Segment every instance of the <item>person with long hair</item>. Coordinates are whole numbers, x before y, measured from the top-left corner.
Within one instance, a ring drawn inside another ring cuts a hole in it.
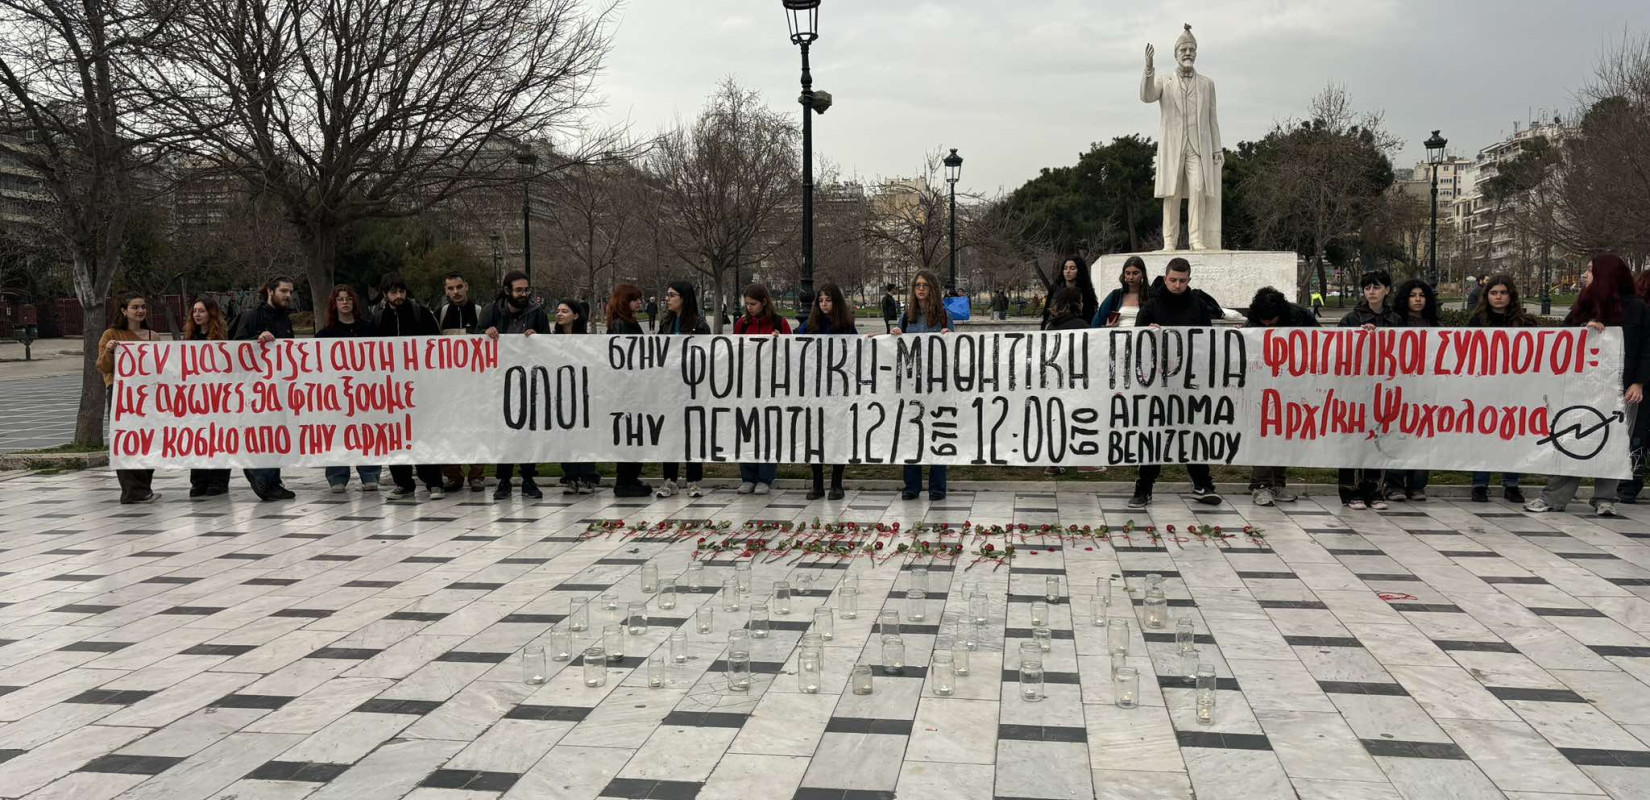
[[[675,281],[668,284],[665,296],[665,311],[659,321],[658,335],[708,335],[711,330],[700,312],[695,286],[690,281]],[[703,464],[696,462],[685,464],[685,486],[678,481],[682,474],[682,466],[675,461],[663,464],[663,481],[655,492],[656,497],[665,498],[673,496],[684,488],[689,497],[697,498],[703,495],[700,483],[703,479]]]
[[[294,333],[290,316],[295,284],[292,278],[284,275],[276,275],[267,280],[260,293],[261,301],[257,306],[244,310],[236,319],[234,339],[242,341],[255,341],[266,345],[278,339],[293,339]],[[243,469],[243,473],[257,497],[264,501],[290,500],[297,496],[283,486],[280,467]]]
[[[1042,318],[1042,323],[1045,329],[1053,307],[1056,295],[1066,288],[1075,288],[1080,294],[1081,303],[1077,314],[1086,324],[1096,316],[1099,305],[1089,265],[1081,256],[1073,255],[1064,260],[1059,274],[1050,287]]]
[[[228,325],[220,306],[214,298],[207,296],[200,296],[192,303],[190,313],[184,324],[184,339],[190,341],[222,341],[228,338]],[[191,488],[188,496],[195,498],[227,494],[231,470],[225,469],[190,469]]]
[[[1639,406],[1643,399],[1643,385],[1650,372],[1650,309],[1635,295],[1632,271],[1620,256],[1610,253],[1602,253],[1592,258],[1587,269],[1586,285],[1562,323],[1566,326],[1583,325],[1598,333],[1609,327],[1620,327],[1623,334],[1624,352],[1622,381],[1629,440],[1633,437]],[[1573,498],[1580,484],[1580,478],[1571,476],[1550,476],[1539,498],[1524,505],[1524,510],[1536,513],[1562,511]],[[1615,517],[1619,478],[1596,478],[1594,482],[1593,496],[1590,502],[1600,517]]]
[[[149,342],[161,340],[161,336],[147,325],[149,311],[145,297],[139,294],[129,293],[120,298],[107,328],[100,338],[98,348],[97,367],[102,374],[106,390],[106,408],[114,404],[112,388],[118,349],[122,342]],[[120,488],[120,503],[125,504],[150,503],[160,499],[160,494],[151,491],[154,469],[122,469],[115,471]]]
[[[928,270],[919,270],[912,280],[906,306],[891,334],[950,333],[954,327],[954,323],[941,298],[941,284],[936,274]],[[922,464],[908,464],[903,467],[904,486],[901,496],[903,500],[914,500],[920,495],[922,487]],[[944,465],[929,465],[929,497],[931,501],[943,500],[947,494],[948,467]]]
[[[1525,310],[1512,276],[1504,274],[1487,277],[1482,284],[1478,305],[1472,310],[1467,323],[1468,327],[1537,327],[1540,321]],[[1503,498],[1510,502],[1522,504],[1526,501],[1519,486],[1521,474],[1503,472],[1501,481]],[[1488,503],[1489,471],[1471,473],[1471,501]]]
[[[1270,286],[1257,290],[1249,305],[1244,328],[1319,328],[1317,316],[1314,312],[1288,301],[1282,292]],[[1253,503],[1257,506],[1271,506],[1278,502],[1295,502],[1299,495],[1287,489],[1287,466],[1251,466],[1251,481],[1249,486]]]
[[[734,335],[770,335],[791,334],[790,324],[777,310],[773,299],[766,287],[759,284],[750,284],[743,292],[744,314],[734,322]],[[736,491],[741,494],[767,495],[777,477],[778,467],[777,463],[740,463],[739,468],[741,481]]]
[[[481,324],[487,336],[496,340],[501,335],[518,335],[529,337],[549,331],[551,324],[542,304],[534,300],[530,280],[524,271],[512,270],[503,276],[497,300],[490,306]],[[542,498],[542,491],[536,483],[538,465],[534,463],[496,464],[497,484],[492,496],[496,500],[508,500],[513,492],[512,480],[515,473],[520,473],[522,497],[535,500]]]
[[[575,335],[588,333],[588,305],[575,299],[565,298],[557,303],[554,309],[554,319],[551,329],[552,335]],[[600,486],[600,476],[593,462],[563,462],[561,483],[564,487],[563,494],[583,494],[594,493]]]
[[[834,282],[825,284],[820,287],[807,319],[798,329],[798,334],[815,335],[857,335],[858,331],[853,311],[839,286]],[[812,464],[812,482],[808,497],[810,501],[824,497],[830,500],[841,500],[844,496],[843,481],[845,469],[844,464],[831,464],[831,487],[827,493],[824,483],[824,464]]]
[[[1390,276],[1385,270],[1374,270],[1361,275],[1360,284],[1364,299],[1340,320],[1339,327],[1359,327],[1365,330],[1388,327],[1405,327],[1405,316],[1389,306],[1392,282]],[[1339,496],[1348,510],[1384,510],[1390,507],[1378,488],[1383,474],[1383,470],[1363,468],[1341,468],[1338,472]]]
[[[606,335],[642,335],[646,333],[636,316],[645,308],[644,294],[640,288],[631,284],[622,283],[615,285],[606,306]],[[617,462],[613,491],[614,497],[646,497],[652,494],[653,488],[640,480],[643,464],[635,462]]]
[[[1049,304],[1041,329],[1046,331],[1053,330],[1085,330],[1090,328],[1091,317],[1083,316],[1083,298],[1077,287],[1067,286],[1050,295]]]
[[[1133,327],[1140,308],[1145,304],[1148,292],[1145,261],[1139,256],[1128,256],[1119,274],[1119,288],[1112,290],[1099,305],[1091,323],[1091,327]]]
[[[316,338],[368,338],[376,335],[374,327],[368,318],[360,298],[354,289],[346,284],[337,284],[333,289],[324,312],[324,324],[315,334]],[[324,468],[324,474],[332,493],[342,493],[346,491],[351,469],[347,466],[329,466]],[[374,492],[379,489],[382,467],[375,465],[357,465],[356,470],[363,492]]]
[[[1394,293],[1396,310],[1402,315],[1405,327],[1440,327],[1439,306],[1433,286],[1422,280],[1410,279],[1399,285]],[[1388,469],[1385,473],[1382,494],[1389,501],[1407,501],[1422,502],[1427,499],[1426,490],[1430,476],[1429,471],[1418,469]]]

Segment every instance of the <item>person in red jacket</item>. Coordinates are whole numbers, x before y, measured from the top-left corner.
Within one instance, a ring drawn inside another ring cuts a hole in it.
[[[788,321],[778,313],[769,291],[761,284],[752,284],[743,291],[745,314],[735,322],[734,331],[735,335],[769,335],[788,334],[792,332]],[[737,489],[738,494],[768,494],[777,476],[778,466],[774,464],[740,463],[741,482]]]

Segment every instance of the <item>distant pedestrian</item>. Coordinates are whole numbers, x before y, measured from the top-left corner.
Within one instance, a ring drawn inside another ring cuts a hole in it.
[[[885,332],[891,332],[895,321],[900,315],[899,302],[894,298],[895,284],[886,284],[885,293],[881,301],[881,313],[885,323]]]
[[[659,305],[656,296],[649,296],[645,308],[645,312],[648,318],[648,331],[653,333],[656,329],[656,319],[659,309]]]

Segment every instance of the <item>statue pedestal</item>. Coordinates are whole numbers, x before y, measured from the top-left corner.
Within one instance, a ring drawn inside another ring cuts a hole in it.
[[[1180,250],[1102,255],[1092,271],[1097,293],[1102,299],[1112,289],[1117,287],[1123,264],[1130,256],[1139,256],[1146,262],[1147,284],[1164,273],[1167,262],[1174,257],[1183,257],[1192,264],[1191,286],[1210,294],[1226,308],[1246,309],[1259,288],[1270,286],[1280,291],[1292,302],[1297,301],[1297,253],[1280,251]]]

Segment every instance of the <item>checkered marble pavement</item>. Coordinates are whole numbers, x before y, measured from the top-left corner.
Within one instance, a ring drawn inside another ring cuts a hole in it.
[[[1331,498],[1266,509],[1239,502],[1212,511],[1161,491],[1149,517],[1157,524],[1259,525],[1269,546],[1191,542],[1025,543],[1011,566],[932,571],[927,624],[902,625],[910,665],[900,678],[877,672],[870,697],[845,688],[855,658],[878,664],[877,610],[900,607],[911,573],[894,560],[823,569],[757,562],[752,579],[758,594],[780,579],[799,587],[793,611],[753,644],[751,691],[731,692],[723,671],[727,632],[747,619],[720,607],[726,560],[708,568],[705,588],[652,615],[598,688],[586,688],[579,659],[555,664],[542,686],[523,683],[520,652],[568,614],[569,600],[606,592],[639,601],[642,564],[678,577],[693,546],[613,536],[582,540],[588,519],[758,519],[1119,525],[1148,515],[1122,510],[1123,496],[958,491],[940,503],[899,501],[891,492],[851,492],[846,502],[808,503],[796,490],[743,498],[723,489],[701,499],[616,500],[609,494],[501,503],[467,492],[438,502],[390,503],[376,496],[325,494],[318,474],[291,472],[298,502],[257,504],[238,481],[231,499],[186,501],[182,473],[156,477],[167,499],[153,506],[118,506],[112,474],[96,472],[0,479],[0,797],[197,800],[580,798],[1197,798],[1201,799],[1650,798],[1650,509],[1627,507],[1625,519],[1525,514],[1510,506],[1431,501],[1386,513],[1342,511]],[[1105,630],[1082,613],[1099,577],[1135,591],[1147,572],[1165,575],[1171,614],[1193,619],[1201,658],[1219,669],[1214,723],[1202,726],[1169,629],[1143,633],[1121,587],[1110,614],[1130,621],[1130,663],[1143,675],[1138,708],[1113,705]],[[976,583],[990,596],[989,631],[952,697],[936,696],[927,666],[939,624],[968,612],[960,583]],[[859,582],[858,619],[836,618],[820,694],[802,694],[795,676],[797,642],[847,576]],[[1049,576],[1062,578],[1042,703],[1018,699],[1018,647]],[[689,659],[649,689],[644,657],[665,653],[674,631],[686,631]],[[697,634],[695,607],[716,607],[711,634]]]

